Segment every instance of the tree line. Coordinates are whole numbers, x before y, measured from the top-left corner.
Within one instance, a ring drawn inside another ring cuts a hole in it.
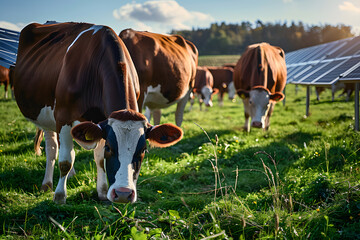
[[[327,24],[321,26],[313,25],[306,25],[301,22],[297,23],[293,22],[289,25],[286,23],[264,23],[259,20],[253,24],[247,21],[242,22],[238,24],[215,23],[211,24],[209,28],[177,31],[172,30],[171,34],[178,34],[193,42],[197,46],[200,55],[205,55],[240,54],[245,50],[248,45],[261,42],[266,42],[283,48],[285,52],[288,52],[307,47],[354,36],[351,32],[351,27],[341,24],[335,26]]]

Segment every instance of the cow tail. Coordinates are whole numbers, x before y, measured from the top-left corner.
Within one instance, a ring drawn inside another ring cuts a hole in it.
[[[40,145],[42,141],[43,137],[43,130],[42,130],[38,128],[36,130],[36,134],[34,140],[34,150],[36,155],[39,156],[42,154],[41,148]]]

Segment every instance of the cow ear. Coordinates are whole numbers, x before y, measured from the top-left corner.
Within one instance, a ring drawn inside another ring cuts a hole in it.
[[[280,101],[284,99],[284,94],[281,92],[275,92],[275,93],[270,95],[270,99],[274,101]]]
[[[240,98],[245,99],[245,98],[249,98],[249,91],[243,90],[241,90],[241,89],[237,91],[237,95],[238,94]]]
[[[146,138],[147,138],[149,142],[151,147],[158,147],[162,148],[171,146],[175,144],[181,140],[183,136],[183,132],[182,129],[173,124],[167,123],[168,124],[164,124],[155,126],[151,126],[148,130],[146,134]]]
[[[103,133],[103,131],[100,126],[95,124],[91,122],[86,121],[79,124],[75,126],[71,129],[71,134],[77,143],[84,148],[88,150],[93,149],[96,147],[99,140],[102,139]]]

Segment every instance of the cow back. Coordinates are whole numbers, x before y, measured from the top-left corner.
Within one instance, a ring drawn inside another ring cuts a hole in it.
[[[262,43],[250,45],[242,55],[236,65],[234,71],[234,82],[236,89],[249,90],[256,86],[259,86],[269,90],[272,93],[281,92],[285,86],[286,82],[286,68],[284,52],[281,48],[269,45],[268,43]]]
[[[233,72],[234,72],[233,68],[227,67],[207,67],[208,69],[211,73],[213,77],[214,82],[214,86],[212,87],[219,89],[220,92],[225,92],[227,87],[233,80]]]
[[[84,23],[67,23],[43,25],[34,23],[29,25],[23,29],[20,35],[18,56],[15,71],[14,90],[18,105],[23,114],[30,119],[36,119],[41,109],[45,106],[50,106],[55,109],[54,116],[59,125],[69,124],[76,120],[88,120],[96,122],[103,120],[114,111],[129,108],[137,110],[136,100],[139,90],[137,74],[125,46],[111,28]]]
[[[190,42],[178,35],[167,35],[145,32],[135,31],[131,29],[126,29],[121,32],[119,36],[124,42],[129,51],[138,72],[141,90],[141,94],[145,91],[148,86],[157,87],[155,86],[161,85],[161,91],[165,98],[172,102],[177,100],[183,96],[189,86],[193,86],[196,72],[198,53],[196,47]]]

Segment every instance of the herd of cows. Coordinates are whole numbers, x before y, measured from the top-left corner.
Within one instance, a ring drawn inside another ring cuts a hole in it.
[[[211,97],[218,92],[221,105],[224,92],[228,92],[231,99],[237,94],[243,99],[245,114],[245,129],[250,131],[250,126],[265,129],[269,128],[269,120],[276,102],[284,98],[283,90],[286,83],[286,67],[284,50],[265,43],[250,45],[234,67],[198,67],[198,50],[194,44],[178,35],[165,35],[128,29],[124,30],[118,35],[109,27],[83,23],[62,23],[40,24],[34,23],[27,26],[21,31],[16,64],[11,70],[5,69],[8,82],[12,82],[16,102],[22,114],[45,133],[46,169],[42,185],[43,190],[52,190],[55,159],[59,158],[60,179],[55,190],[54,201],[60,204],[65,203],[67,197],[66,184],[68,176],[74,173],[73,166],[75,158],[73,139],[85,149],[94,149],[94,157],[97,167],[97,188],[99,199],[120,203],[135,202],[137,198],[136,184],[146,149],[146,140],[154,147],[168,147],[180,141],[183,136],[181,126],[185,104],[196,97],[207,106],[212,106]],[[176,125],[170,123],[160,124],[161,109],[177,103],[175,118]],[[154,125],[150,124],[151,114],[154,120]],[[140,113],[145,109],[145,114]]]

